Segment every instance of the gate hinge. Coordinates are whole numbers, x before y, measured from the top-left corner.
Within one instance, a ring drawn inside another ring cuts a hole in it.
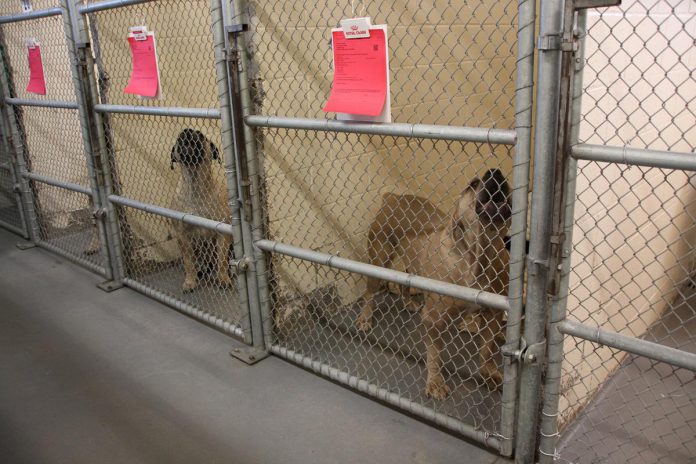
[[[544,269],[549,270],[549,260],[543,260],[535,259],[531,257],[528,257],[527,262],[527,266],[528,274],[532,276],[536,276],[540,269]]]
[[[569,41],[564,41],[561,33],[554,33],[552,34],[546,34],[538,37],[537,45],[537,49],[541,51],[559,50],[567,52],[575,52],[577,49],[577,42],[573,40]]]
[[[250,26],[246,23],[241,23],[239,24],[235,24],[229,25],[225,27],[226,31],[230,34],[237,34],[248,31]]]
[[[19,183],[17,183],[12,186],[13,193],[21,193],[22,189],[21,190],[21,186]]]
[[[106,214],[106,212],[107,212],[105,208],[95,208],[92,213],[93,218],[95,219],[99,219],[103,218]]]
[[[528,345],[525,339],[521,337],[520,344],[520,349],[512,350],[504,347],[501,349],[501,353],[504,357],[513,359],[514,361],[526,364],[535,364],[543,360],[545,353],[546,339],[532,345]]]

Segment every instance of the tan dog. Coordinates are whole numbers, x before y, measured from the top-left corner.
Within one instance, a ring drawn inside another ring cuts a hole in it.
[[[368,255],[371,264],[389,268],[396,256],[402,256],[409,272],[421,276],[500,294],[506,294],[509,280],[508,272],[509,254],[504,241],[511,213],[508,183],[498,169],[491,169],[480,179],[474,179],[460,197],[451,215],[446,215],[428,200],[412,195],[384,194],[383,203],[369,230],[368,239]],[[421,316],[426,329],[427,368],[426,395],[439,400],[446,398],[450,391],[442,373],[443,333],[458,320],[458,329],[476,333],[482,340],[479,350],[480,365],[479,372],[488,383],[496,387],[502,383],[502,377],[493,356],[499,347],[500,337],[504,324],[502,312],[482,308],[459,300],[425,291]],[[375,294],[383,288],[385,282],[368,277],[364,308],[356,321],[359,330],[369,330],[372,326]],[[402,291],[408,308],[414,309],[415,305],[408,293]]]
[[[187,128],[180,133],[171,153],[171,166],[174,170],[174,163],[181,164],[181,177],[177,186],[176,193],[172,206],[175,210],[221,222],[229,223],[229,210],[227,204],[227,196],[224,186],[213,177],[212,161],[219,158],[218,149],[204,134],[197,130]],[[215,278],[218,285],[226,288],[233,285],[229,273],[229,264],[228,255],[232,241],[231,236],[218,234],[210,230],[197,227],[174,220],[177,242],[183,258],[185,277],[182,287],[183,292],[191,292],[199,286],[198,271],[196,267],[196,254],[203,250],[206,242],[215,239],[216,249]]]

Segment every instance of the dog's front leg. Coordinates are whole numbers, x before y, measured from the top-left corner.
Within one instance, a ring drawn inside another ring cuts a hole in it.
[[[482,319],[484,324],[478,334],[481,340],[481,346],[479,351],[480,365],[479,372],[483,379],[491,390],[499,389],[502,385],[503,380],[501,372],[494,358],[495,353],[500,350],[501,342],[501,335],[503,334],[504,326],[501,317],[496,314],[492,314],[485,312]]]
[[[229,263],[228,256],[230,248],[232,244],[232,237],[228,235],[218,235],[216,240],[217,250],[217,279],[220,286],[224,288],[230,288],[234,285],[229,274]]]
[[[443,335],[446,328],[445,318],[447,317],[446,310],[429,305],[427,299],[423,311],[423,320],[426,330],[426,363],[427,375],[425,392],[427,396],[437,400],[443,400],[450,394],[450,389],[446,384],[442,371],[442,354],[444,347]]]
[[[195,255],[192,242],[191,241],[187,234],[179,234],[177,241],[182,254],[185,277],[182,287],[183,293],[191,292],[197,287],[199,283],[196,266],[195,265]],[[186,235],[183,238],[182,235]]]

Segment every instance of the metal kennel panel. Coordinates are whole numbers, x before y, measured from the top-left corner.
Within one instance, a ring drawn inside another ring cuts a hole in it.
[[[664,463],[694,461],[696,454],[693,437],[696,433],[696,304],[693,293],[694,284],[696,197],[693,153],[696,148],[693,63],[696,56],[696,9],[692,1],[623,1],[621,6],[585,11],[577,20],[578,45],[573,92],[569,94],[571,132],[565,195],[565,214],[560,285],[551,306],[547,367],[539,446],[539,462],[593,463],[598,462]]]
[[[258,194],[252,178],[251,200],[255,230],[265,230],[265,236],[254,236],[255,247],[266,252],[271,326],[267,344],[271,351],[310,369],[511,455],[513,448],[520,321],[526,233],[535,2],[366,2],[351,8],[351,2],[235,2],[230,30],[240,61],[240,101],[245,117],[245,149],[251,168],[259,172]],[[511,242],[510,265],[483,265],[490,282],[474,289],[419,275],[403,259],[385,268],[370,262],[367,236],[385,194],[416,195],[418,222],[399,226],[432,233],[449,228],[455,204],[471,180],[491,169],[499,169],[513,190],[511,228],[501,224],[495,234]],[[388,24],[392,123],[368,124],[339,122],[321,112],[331,87],[333,73],[330,31],[341,19],[358,15],[371,16],[373,24]],[[439,293],[485,309],[446,319],[429,340],[420,313],[404,308],[410,293],[420,305],[424,291]],[[445,375],[449,396],[443,400],[426,396],[426,347],[430,340],[444,341]],[[395,285],[376,294],[372,327],[357,326],[368,276]],[[486,361],[505,370],[502,385],[496,383],[496,373],[479,373]],[[510,289],[491,289],[509,273]],[[398,295],[398,283],[407,285],[409,294]],[[483,345],[492,351],[481,355]]]
[[[123,249],[124,283],[181,311],[249,342],[262,343],[260,330],[254,342],[249,315],[249,301],[256,301],[256,284],[245,269],[238,191],[238,174],[235,161],[220,2],[205,0],[185,1],[164,1],[86,2],[76,8],[84,22],[96,68],[97,100],[94,110],[102,122],[104,130],[101,141],[112,174],[113,186],[109,201],[117,210],[121,241]],[[152,100],[124,93],[131,71],[131,53],[126,39],[130,27],[143,25],[154,32],[161,87],[160,95]],[[178,159],[177,142],[182,136],[185,143],[194,142],[192,134],[207,142],[197,147],[195,156],[205,160],[206,170],[194,173],[192,165]]]
[[[0,124],[0,226],[12,231],[26,238],[28,238],[24,220],[17,168],[11,147],[5,134],[7,129],[4,124]]]
[[[105,267],[105,250],[94,218],[95,204],[99,204],[93,191],[88,163],[91,153],[85,146],[73,79],[73,74],[62,10],[55,6],[44,10],[38,9],[31,13],[1,16],[5,64],[8,71],[3,77],[7,124],[18,164],[24,198],[24,211],[29,223],[30,237],[34,242],[102,274],[111,275]],[[41,45],[41,54],[46,81],[46,95],[35,95],[24,90],[29,78],[29,67],[27,61],[27,41],[30,37]]]

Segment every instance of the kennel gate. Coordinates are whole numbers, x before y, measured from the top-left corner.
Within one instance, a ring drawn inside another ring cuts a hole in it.
[[[540,53],[538,86],[559,97],[560,105],[550,102],[558,122],[553,139],[561,142],[546,149],[555,166],[556,184],[547,191],[553,195],[550,255],[537,255],[533,234],[529,260],[547,259],[551,270],[547,355],[537,452],[538,462],[686,462],[696,458],[693,438],[696,431],[695,331],[696,311],[693,306],[694,224],[694,150],[696,146],[693,66],[696,12],[693,2],[625,1],[605,9],[573,12],[572,5],[560,1],[542,2],[540,37],[561,31],[559,46]],[[521,428],[516,457],[525,462],[535,458],[533,430]],[[527,324],[534,313],[530,281],[527,303]],[[521,406],[520,417],[536,412],[530,403],[527,413]],[[546,110],[542,98],[537,101],[538,114]],[[543,187],[535,175],[534,193]],[[533,222],[538,202],[532,199]],[[545,158],[535,151],[536,164]],[[538,120],[536,140],[541,140]],[[576,1],[574,6],[592,3]]]
[[[254,266],[237,279],[238,290],[209,288],[208,276],[201,274],[202,290],[191,295],[182,294],[176,261],[157,258],[171,255],[160,232],[175,220],[233,237],[234,256],[244,256],[239,208],[231,121],[222,9],[220,1],[176,2],[118,1],[83,2],[68,0],[56,5],[52,2],[34,2],[34,11],[13,14],[17,9],[6,5],[1,18],[6,52],[3,57],[12,73],[3,76],[4,113],[21,176],[21,193],[29,223],[29,237],[32,243],[46,247],[107,277],[103,288],[108,291],[125,284],[252,344],[252,334],[247,299],[258,305]],[[165,149],[158,145],[168,130],[179,133],[185,126],[200,129],[219,147],[225,166],[215,166],[216,179],[226,184],[231,211],[229,224],[168,208],[166,200],[174,191],[151,181],[157,177],[138,179],[133,173],[147,169],[149,163],[169,168],[170,151],[177,134],[169,138]],[[180,88],[169,87],[171,106],[156,106],[144,100],[129,99],[109,90],[111,85],[121,85],[124,73],[130,72],[130,59],[125,59],[120,44],[122,29],[148,21],[167,31],[159,36],[160,67],[171,74],[186,61],[170,51],[186,52],[176,31],[186,29],[200,33],[201,48],[192,39],[186,44],[209,59],[190,81],[179,80]],[[26,38],[35,36],[41,44],[49,96],[60,92],[60,101],[44,97],[18,98],[15,82],[26,82]],[[70,217],[53,227],[46,226],[57,213]],[[178,9],[177,16],[165,14],[159,2]],[[89,243],[96,243],[101,253],[88,252]],[[197,88],[209,90],[206,94],[184,91]],[[35,117],[25,129],[24,119],[30,114]],[[257,330],[256,344],[261,343],[261,329]],[[247,264],[245,260],[237,260],[240,269]],[[247,280],[253,283],[249,298]],[[46,133],[55,137],[46,141]],[[45,188],[55,189],[44,195]],[[34,135],[36,128],[44,133]],[[97,227],[92,227],[92,215]]]

